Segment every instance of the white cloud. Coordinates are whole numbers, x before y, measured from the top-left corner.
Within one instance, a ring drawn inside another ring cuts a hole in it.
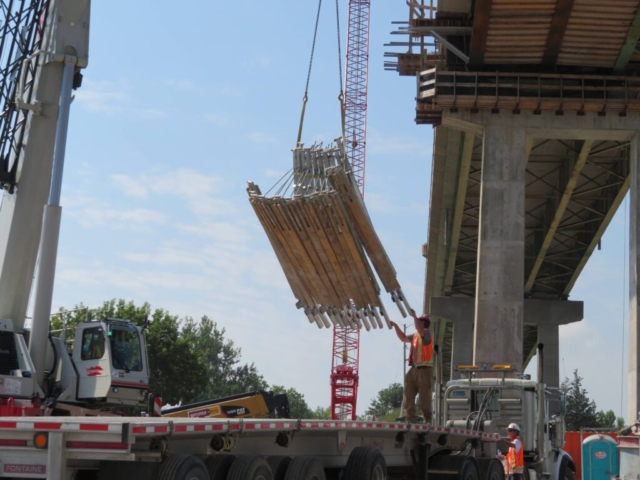
[[[136,104],[133,93],[135,89],[126,81],[113,82],[109,81],[86,81],[80,89],[75,94],[77,101],[86,109],[91,112],[106,114],[112,116],[126,114],[134,117],[146,119],[162,119],[169,116],[165,111],[155,108],[145,108]]]
[[[168,86],[180,91],[187,92],[194,92],[202,90],[196,86],[192,81],[185,79],[179,79],[181,80],[174,79],[166,80],[165,83]]]
[[[237,207],[230,201],[222,196],[224,183],[221,177],[214,175],[208,175],[187,169],[180,169],[173,172],[166,172],[140,175],[136,178],[121,174],[112,175],[112,181],[124,194],[132,197],[145,198],[150,193],[157,195],[174,195],[185,200],[189,208],[194,214],[205,217],[212,217],[222,215],[231,215],[237,213]]]
[[[247,135],[248,140],[255,144],[266,145],[276,145],[279,143],[278,139],[274,135],[262,132],[254,132]]]
[[[157,109],[144,109],[139,111],[139,113],[142,118],[149,119],[163,119],[168,117],[168,115],[165,111]]]
[[[112,183],[114,183],[116,187],[120,188],[127,196],[142,198],[146,198],[148,194],[147,188],[145,187],[144,183],[134,179],[126,175],[119,174],[115,174],[111,176]]]
[[[87,81],[75,94],[75,99],[89,111],[111,115],[119,114],[123,112],[128,96],[125,92],[126,86],[122,85],[117,85],[111,82],[91,82]]]
[[[231,122],[230,116],[225,113],[218,113],[210,112],[204,114],[204,118],[208,121],[219,127],[223,127],[228,126]]]
[[[143,208],[136,208],[128,210],[120,210],[109,208],[105,205],[88,205],[78,210],[71,210],[71,216],[76,217],[79,223],[86,228],[95,228],[108,226],[113,229],[117,230],[122,229],[128,229],[140,231],[148,229],[151,225],[163,225],[166,221],[165,215],[161,212]]]

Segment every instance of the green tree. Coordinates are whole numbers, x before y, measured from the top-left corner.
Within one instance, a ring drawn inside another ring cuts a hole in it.
[[[189,341],[182,336],[180,330],[180,322],[177,316],[173,316],[164,310],[158,309],[153,313],[153,320],[149,326],[146,336],[150,370],[150,391],[161,394],[164,403],[175,404],[179,402],[188,403],[195,401],[199,398],[202,388],[208,382],[206,365],[202,364],[197,352]]]
[[[577,368],[574,372],[574,377],[572,381],[567,378],[562,382],[560,389],[566,396],[566,408],[565,419],[567,430],[573,431],[577,431],[581,428],[592,428],[599,425],[596,409],[596,405],[594,401],[589,399],[587,390],[581,387],[583,378],[578,375]]]
[[[401,406],[403,398],[403,388],[401,384],[397,383],[393,383],[386,388],[378,392],[377,397],[373,399],[370,406],[366,412],[366,415],[374,415],[378,418],[384,417]]]
[[[318,419],[322,419],[327,420],[331,418],[331,411],[330,407],[323,407],[319,406],[312,412],[312,416],[309,418]]]
[[[275,385],[271,387],[274,394],[280,394],[285,393],[288,399],[291,418],[298,419],[305,419],[316,418],[313,411],[309,407],[304,398],[304,395],[300,393],[293,388],[287,388],[283,386]]]
[[[254,364],[240,364],[241,354],[241,349],[235,347],[233,341],[225,339],[225,328],[219,329],[216,322],[204,315],[198,324],[191,318],[185,318],[182,336],[192,347],[196,353],[200,362],[206,370],[207,376],[206,381],[199,386],[199,392],[195,400],[202,400],[218,398],[245,392],[268,389],[268,385]]]
[[[605,412],[601,410],[597,414],[598,423],[598,427],[602,428],[606,428],[612,431],[616,431],[622,429],[624,426],[624,419],[616,416],[613,410],[609,410]]]

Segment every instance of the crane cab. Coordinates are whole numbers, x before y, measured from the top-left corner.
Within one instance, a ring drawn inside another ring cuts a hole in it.
[[[72,358],[78,377],[77,400],[100,403],[111,406],[133,406],[145,404],[147,396],[149,373],[145,338],[142,329],[127,320],[110,318],[99,321],[77,324]]]

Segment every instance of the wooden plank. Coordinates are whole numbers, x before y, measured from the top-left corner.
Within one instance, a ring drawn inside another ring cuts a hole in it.
[[[320,281],[318,285],[319,291],[317,298],[318,303],[325,305],[339,305],[339,299],[326,267],[328,263],[322,248],[316,250],[316,245],[314,241],[314,235],[309,235],[311,227],[302,214],[299,200],[295,199],[294,200],[282,202],[283,212],[288,215],[292,224],[296,227],[294,231],[303,247],[312,268],[315,270]]]
[[[542,63],[543,65],[552,66],[556,65],[558,57],[568,23],[574,4],[575,0],[557,0],[556,7],[551,22],[551,26],[546,43]]]
[[[476,0],[475,10],[474,14],[473,25],[469,54],[469,67],[479,66],[484,63],[484,56],[486,45],[493,0]]]
[[[307,306],[312,306],[313,302],[312,297],[300,280],[288,251],[284,240],[275,223],[273,216],[270,215],[269,206],[264,203],[265,199],[252,199],[251,203],[257,215],[265,230],[285,274],[285,276],[297,300]]]
[[[349,218],[365,248],[366,251],[387,292],[398,290],[400,287],[396,277],[396,273],[374,229],[363,202],[358,192],[354,191],[344,171],[340,168],[334,167],[327,172],[332,185],[336,190],[340,192],[346,208]]]
[[[310,203],[309,199],[305,199],[300,203],[301,213],[308,221],[313,232],[311,236],[315,244],[316,250],[321,251],[321,255],[325,264],[325,269],[330,279],[337,294],[338,298],[333,307],[340,308],[348,303],[348,285],[343,281],[344,277],[344,273],[329,243],[324,229],[322,224],[316,215]]]

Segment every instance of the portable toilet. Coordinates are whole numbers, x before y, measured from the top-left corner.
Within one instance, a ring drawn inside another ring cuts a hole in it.
[[[609,480],[614,476],[619,475],[619,464],[617,446],[616,441],[607,435],[595,434],[586,438],[582,444],[582,480]]]

